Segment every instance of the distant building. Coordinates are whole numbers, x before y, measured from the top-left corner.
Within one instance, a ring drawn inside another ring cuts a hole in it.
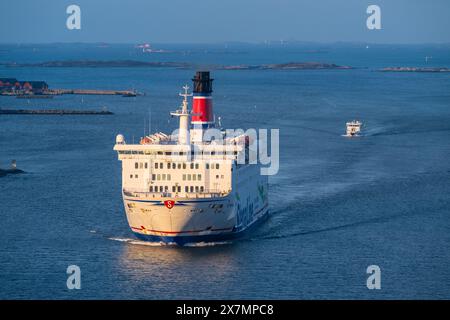
[[[20,90],[29,91],[33,92],[35,94],[41,94],[48,89],[48,85],[46,82],[42,81],[21,81],[19,82],[20,86]]]
[[[48,90],[48,84],[43,81],[19,81],[14,78],[0,78],[0,92],[10,92],[19,91],[31,93],[36,94],[41,94]]]
[[[17,79],[13,78],[0,78],[0,91],[9,90],[13,89],[18,83]]]

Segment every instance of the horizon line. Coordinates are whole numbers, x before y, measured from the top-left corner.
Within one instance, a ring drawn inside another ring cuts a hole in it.
[[[340,40],[332,41],[318,41],[296,40],[282,40],[246,41],[236,41],[232,40],[213,42],[150,42],[146,41],[126,42],[91,41],[59,41],[37,42],[0,42],[0,45],[50,45],[61,44],[65,45],[74,44],[72,45],[81,44],[97,44],[120,45],[134,45],[146,43],[161,45],[223,45],[236,44],[259,45],[277,45],[279,46],[293,44],[307,44],[322,45],[345,44],[383,45],[450,45],[450,42],[380,42],[358,41],[344,41]]]

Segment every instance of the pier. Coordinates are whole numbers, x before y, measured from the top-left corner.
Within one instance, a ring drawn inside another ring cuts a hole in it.
[[[125,97],[135,97],[143,94],[133,90],[107,90],[85,89],[48,89],[39,94],[31,93],[25,93],[21,91],[6,91],[0,92],[0,95],[7,96],[15,96],[18,98],[28,99],[31,98],[52,98],[57,95],[71,94],[76,95],[119,95]]]
[[[50,89],[48,85],[45,81],[20,81],[14,78],[0,78],[0,95],[7,96],[15,96],[18,98],[51,98],[56,95],[68,94],[87,95],[119,95],[125,97],[134,97],[142,94],[135,90],[125,90],[81,89]]]
[[[79,110],[57,109],[44,109],[38,110],[16,109],[0,109],[0,115],[112,115],[115,113],[105,110],[100,111],[86,110]]]
[[[131,96],[135,96],[139,95],[139,93],[133,90],[106,90],[84,89],[51,89],[46,92],[46,94],[53,95],[71,94],[80,95],[112,95]]]

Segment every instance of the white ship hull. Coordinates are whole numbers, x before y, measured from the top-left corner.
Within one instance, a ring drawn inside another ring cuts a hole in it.
[[[197,242],[210,242],[232,240],[243,236],[265,218],[268,214],[267,191],[267,177],[261,176],[259,181],[248,179],[247,185],[243,185],[241,189],[236,186],[237,190],[226,195],[209,198],[163,197],[155,200],[150,194],[135,192],[124,192],[123,197],[127,220],[132,231],[139,239],[148,241],[170,243],[182,245]],[[175,201],[170,210],[166,205],[165,201]]]
[[[252,214],[251,220],[247,221],[245,225],[237,226],[236,224],[238,219],[236,210],[236,206],[232,201],[224,199],[222,200],[177,201],[176,208],[168,210],[163,203],[159,201],[137,202],[134,200],[124,199],[129,225],[133,232],[139,239],[144,240],[157,242],[172,243],[183,245],[187,243],[222,241],[235,239],[244,235],[244,232],[264,218],[268,212],[267,206]],[[127,206],[132,203],[133,209]],[[211,206],[216,206],[216,208],[211,208]]]

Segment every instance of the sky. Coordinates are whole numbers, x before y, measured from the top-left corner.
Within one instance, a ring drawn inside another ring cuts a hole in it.
[[[257,42],[286,40],[291,41],[395,43],[450,43],[450,0],[251,0],[68,0],[0,0],[0,43],[100,42],[115,43],[137,43],[144,42],[167,43],[194,43]],[[69,30],[66,26],[67,15],[66,8],[73,3],[81,8],[81,30]],[[381,10],[381,30],[369,30],[365,24],[369,15],[366,11],[369,5],[378,5]]]

